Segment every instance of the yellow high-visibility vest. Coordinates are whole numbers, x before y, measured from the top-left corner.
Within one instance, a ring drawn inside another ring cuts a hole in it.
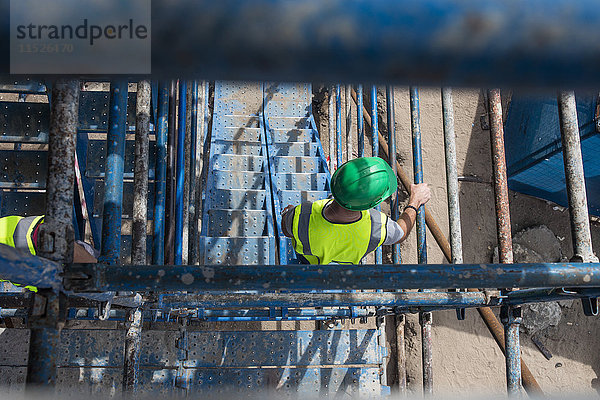
[[[29,217],[13,216],[9,216],[0,218],[0,243],[16,248],[29,251],[31,254],[36,255],[36,251],[33,241],[33,235],[35,227],[42,223],[44,216],[33,216]],[[37,292],[37,288],[33,286],[27,286],[24,288]],[[5,280],[0,280],[0,282],[10,282]],[[20,287],[19,284],[13,284]]]
[[[303,256],[312,264],[328,264],[332,263],[345,264],[359,264],[362,258],[383,244],[387,235],[386,226],[388,216],[374,209],[361,211],[361,219],[352,223],[332,223],[323,217],[323,209],[333,199],[325,199],[310,203],[303,203],[295,208],[292,228],[293,246],[297,253]]]

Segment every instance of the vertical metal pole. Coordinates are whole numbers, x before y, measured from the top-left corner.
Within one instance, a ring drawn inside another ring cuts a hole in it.
[[[458,177],[456,159],[456,149],[454,125],[454,118],[452,92],[452,88],[442,88],[442,104],[443,122],[445,153],[447,193],[450,235],[452,263],[460,264],[463,263],[462,246],[462,237],[460,217]],[[457,318],[461,320],[465,318],[465,308],[460,308],[456,310],[457,314]]]
[[[341,88],[339,84],[336,87],[336,131],[337,153],[337,169],[343,164],[342,157],[342,144],[341,121],[342,114],[341,109]]]
[[[100,261],[114,266],[119,263],[121,248],[121,230],[124,162],[126,127],[126,114],[128,90],[128,82],[125,80],[111,81],[111,88],[109,118],[109,130],[107,136],[107,151],[105,171],[105,184],[102,235],[102,244]]]
[[[191,251],[192,259],[191,263],[196,264],[200,262],[201,254],[199,254],[200,232],[202,213],[202,208],[201,206],[204,183],[202,176],[203,164],[203,156],[206,146],[205,141],[208,136],[207,132],[208,128],[208,110],[209,82],[203,80],[199,89],[200,93],[199,108],[197,128],[198,133],[197,135],[195,156],[196,162],[195,174],[196,176],[196,192],[195,205],[196,215],[193,221],[193,232],[191,246],[193,246],[193,251]]]
[[[178,124],[176,174],[177,179],[176,186],[176,202],[175,224],[176,224],[174,246],[175,244],[175,265],[181,265],[182,261],[183,237],[183,215],[185,164],[184,158],[186,129],[186,102],[187,84],[185,80],[180,80],[179,85]]]
[[[398,378],[398,388],[401,395],[405,397],[407,390],[406,361],[406,353],[405,324],[406,319],[404,314],[395,315],[396,327],[397,360]]]
[[[139,370],[140,361],[141,345],[142,317],[142,313],[140,309],[135,309],[129,313],[129,326],[126,334],[125,341],[124,371],[123,378],[123,391],[126,393],[135,393],[137,390]]]
[[[419,92],[417,87],[410,87],[411,123],[413,155],[414,184],[419,184],[423,183],[423,167],[421,139],[420,120]],[[423,380],[423,390],[425,395],[433,395],[432,342],[432,312],[420,313],[420,320],[422,339],[422,358]],[[418,257],[419,264],[427,264],[426,228],[424,206],[423,204],[418,210],[416,223],[417,227]]]
[[[378,115],[378,111],[377,106],[378,102],[377,97],[377,88],[374,84],[371,89],[371,111],[372,119],[371,117],[372,131],[372,157],[379,157],[379,142]],[[375,258],[377,264],[382,264],[382,250],[381,246],[376,249]],[[381,210],[381,206],[377,205],[376,209],[379,211]]]
[[[563,152],[564,166],[569,206],[572,239],[574,251],[574,261],[589,262],[598,262],[598,258],[593,253],[588,211],[585,179],[580,141],[575,95],[573,91],[561,92],[558,95],[559,114]]]
[[[144,80],[140,80],[137,85],[136,122],[135,145],[134,189],[133,216],[132,239],[132,264],[136,264],[141,265],[146,263],[147,211],[148,181],[148,162],[149,140],[150,105],[151,89],[150,81]]]
[[[396,152],[395,112],[394,101],[394,88],[390,84],[386,89],[387,116],[388,132],[389,154],[389,162],[395,175],[397,175]],[[391,210],[392,220],[397,221],[399,217],[398,204],[398,194],[397,192],[392,196],[391,203]],[[394,264],[401,264],[401,256],[400,245],[393,245],[392,251],[393,261]]]
[[[192,83],[191,121],[190,153],[189,186],[189,226],[188,253],[189,263],[193,265],[198,262],[197,255],[197,250],[198,220],[196,204],[196,196],[199,195],[198,188],[198,180],[197,167],[199,163],[197,159],[198,137],[198,114],[199,102],[198,83],[195,79]]]
[[[166,179],[167,157],[167,123],[169,103],[169,89],[166,82],[159,82],[158,107],[156,133],[156,155],[155,178],[155,204],[154,215],[152,264],[157,265],[163,265],[165,262],[164,250],[165,242],[165,217],[166,195]]]
[[[55,261],[72,262],[74,234],[72,222],[76,135],[78,120],[79,80],[58,80],[53,86],[52,90],[48,158],[47,194],[45,223],[40,226],[38,236],[38,254]],[[26,381],[29,387],[35,389],[41,386],[54,386],[56,382],[58,349],[60,344],[59,315],[59,295],[51,290],[40,290],[37,294],[46,297],[45,314],[39,317],[30,317],[31,331]]]
[[[170,265],[174,264],[175,228],[175,167],[176,137],[176,131],[175,127],[176,117],[176,81],[171,81],[170,85],[169,100],[168,133],[167,158],[167,168],[166,173],[167,177],[166,194],[166,210],[165,221],[167,222],[166,231],[165,256],[165,264]]]
[[[507,180],[501,98],[500,89],[490,89],[488,93],[488,101],[490,116],[490,127],[494,177],[495,201],[497,220],[497,231],[499,246],[499,257],[500,263],[513,263],[512,241]],[[505,324],[505,345],[507,389],[510,396],[520,394],[521,378],[521,366],[519,336],[520,308],[502,307],[501,312],[501,318]]]
[[[507,389],[509,397],[516,397],[520,396],[521,390],[521,356],[520,345],[519,328],[522,321],[521,312],[521,308],[513,306],[502,306],[500,316],[504,325],[505,333],[506,364],[507,384]]]
[[[363,108],[363,85],[359,83],[357,91],[358,98],[357,111],[357,118],[358,140],[358,157],[364,157],[364,131]]]
[[[507,183],[507,177],[505,156],[504,137],[500,89],[492,89],[488,91],[488,97],[490,117],[490,128],[493,164],[497,229],[499,248],[499,259],[500,263],[513,263],[513,258],[510,214]]]
[[[182,231],[182,264],[187,265],[189,258],[188,249],[189,251],[189,232],[190,210],[190,183],[192,135],[191,130],[191,113],[189,109],[192,105],[193,96],[192,89],[192,83],[188,82],[186,90],[186,104],[187,106],[185,110],[185,145],[183,169],[184,176],[183,193],[183,208]]]
[[[352,85],[345,85],[345,105],[346,127],[346,135],[347,157],[347,161],[349,161],[353,158],[352,151],[353,153],[352,142],[352,129],[351,106],[351,97]]]
[[[443,123],[444,132],[447,187],[448,205],[450,232],[450,238],[452,254],[452,263],[463,264],[462,243],[462,236],[460,220],[460,209],[459,198],[458,175],[456,161],[456,150],[454,124],[454,118],[452,92],[452,88],[442,88],[442,95]]]
[[[336,121],[336,107],[335,103],[336,99],[336,88],[333,84],[329,89],[328,105],[329,107],[329,163],[329,168],[331,172],[335,171],[337,164],[336,166],[335,147]]]

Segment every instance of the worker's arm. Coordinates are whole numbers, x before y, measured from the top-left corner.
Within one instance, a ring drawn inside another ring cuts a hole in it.
[[[292,226],[294,214],[294,210],[296,206],[290,205],[284,208],[281,213],[282,215],[282,224],[281,222],[283,234],[287,237],[292,238],[293,236],[291,230],[292,230]]]
[[[408,205],[416,208],[417,209],[422,205],[426,204],[431,199],[431,192],[427,184],[411,184],[411,193]],[[397,222],[404,234],[395,244],[398,244],[402,242],[407,238],[415,224],[417,213],[415,210],[409,207],[405,209]]]

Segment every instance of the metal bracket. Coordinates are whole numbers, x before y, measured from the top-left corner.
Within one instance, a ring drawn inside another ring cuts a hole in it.
[[[588,297],[586,298],[582,298],[581,300],[583,308],[584,314],[584,315],[589,316],[598,316],[598,309],[599,299],[597,298],[592,298]]]

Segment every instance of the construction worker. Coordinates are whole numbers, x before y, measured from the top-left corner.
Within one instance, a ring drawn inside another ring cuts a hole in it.
[[[0,218],[0,243],[6,245],[19,249],[27,251],[36,256],[37,250],[38,229],[44,220],[44,216],[32,216],[28,217],[16,216],[7,216]],[[78,263],[97,263],[95,251],[89,244],[79,241],[74,244],[73,262]],[[26,286],[26,288],[33,291],[38,291],[34,286]],[[6,282],[1,279],[0,282]]]
[[[362,157],[345,163],[337,169],[331,180],[331,190],[333,198],[286,207],[282,212],[282,228],[284,235],[293,239],[293,246],[301,263],[310,264],[359,264],[364,257],[382,245],[397,244],[405,240],[415,223],[418,208],[430,200],[431,194],[427,184],[412,185],[410,199],[398,221],[394,221],[373,208],[397,191],[397,178],[387,162],[377,157]]]

